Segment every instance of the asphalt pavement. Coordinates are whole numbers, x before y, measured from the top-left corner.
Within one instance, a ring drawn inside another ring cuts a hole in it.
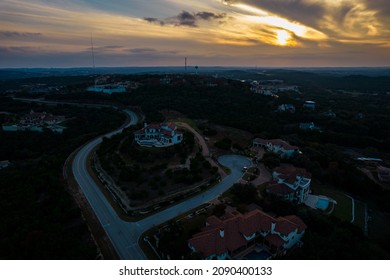
[[[82,147],[75,157],[72,164],[72,171],[75,178],[111,241],[121,259],[132,259],[139,260],[146,259],[146,257],[141,249],[138,245],[138,240],[142,233],[154,226],[162,223],[194,208],[202,204],[212,200],[228,189],[242,177],[242,167],[250,165],[250,160],[244,157],[236,155],[229,155],[223,156],[218,159],[220,163],[230,169],[231,173],[215,186],[207,191],[198,195],[137,222],[128,222],[121,220],[106,198],[88,172],[87,166],[88,160],[88,156],[96,146],[102,142],[103,137],[109,137],[122,131],[123,127],[93,140]],[[138,121],[137,115],[131,111],[126,111],[132,120],[124,127],[135,125]]]

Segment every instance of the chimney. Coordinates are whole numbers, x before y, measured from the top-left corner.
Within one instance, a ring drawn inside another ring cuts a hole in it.
[[[223,238],[224,236],[224,228],[220,228],[220,237]]]

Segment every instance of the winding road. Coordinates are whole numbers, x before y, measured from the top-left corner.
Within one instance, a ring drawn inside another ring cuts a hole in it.
[[[154,226],[173,218],[215,198],[228,189],[242,177],[242,167],[250,165],[250,161],[244,157],[236,155],[229,155],[223,156],[218,159],[220,163],[230,169],[231,173],[218,184],[209,190],[181,203],[155,214],[137,222],[128,222],[121,220],[106,198],[88,172],[87,166],[88,162],[88,156],[96,146],[102,142],[103,137],[109,137],[120,132],[126,127],[137,124],[138,120],[137,116],[133,111],[125,111],[130,117],[130,121],[127,125],[93,140],[81,148],[75,156],[72,165],[72,172],[77,182],[106,232],[118,254],[121,259],[132,259],[141,260],[147,258],[137,243],[142,233]]]

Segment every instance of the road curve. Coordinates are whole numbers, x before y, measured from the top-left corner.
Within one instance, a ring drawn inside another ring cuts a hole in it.
[[[72,171],[75,178],[80,187],[106,232],[118,254],[121,259],[134,259],[139,260],[146,259],[146,257],[138,245],[138,241],[142,234],[144,232],[152,227],[175,217],[217,197],[241,178],[242,174],[241,170],[243,166],[250,166],[250,161],[245,157],[234,155],[228,155],[219,158],[220,163],[226,166],[231,170],[231,174],[211,189],[199,195],[167,209],[137,222],[128,222],[121,220],[104,195],[89,174],[87,168],[88,160],[88,156],[95,147],[102,142],[103,137],[108,137],[121,132],[123,128],[136,124],[138,120],[137,115],[131,111],[126,111],[132,120],[125,126],[91,141],[81,148],[74,158],[72,165]]]

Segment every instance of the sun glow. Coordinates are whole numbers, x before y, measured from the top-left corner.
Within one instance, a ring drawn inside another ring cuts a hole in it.
[[[288,41],[289,40],[291,36],[290,35],[287,31],[283,30],[280,30],[276,31],[276,36],[277,34],[276,40],[277,38],[277,43],[282,46],[283,46],[287,45]]]

